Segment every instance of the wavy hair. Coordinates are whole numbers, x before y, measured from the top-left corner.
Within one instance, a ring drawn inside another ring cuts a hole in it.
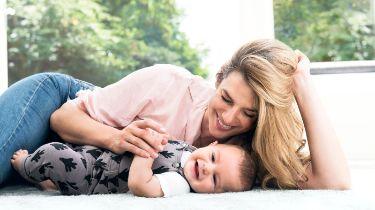
[[[298,188],[298,181],[307,181],[306,172],[306,166],[310,158],[308,154],[303,153],[301,149],[305,146],[305,142],[302,138],[304,127],[299,113],[297,109],[292,87],[293,83],[292,77],[296,69],[298,61],[297,56],[293,50],[283,43],[279,41],[271,39],[262,39],[247,43],[240,48],[226,64],[224,64],[216,76],[216,86],[233,71],[239,71],[247,83],[253,89],[256,94],[256,107],[258,111],[257,122],[254,133],[252,134],[251,147],[259,160],[259,170],[257,175],[262,187],[276,186],[280,188]]]

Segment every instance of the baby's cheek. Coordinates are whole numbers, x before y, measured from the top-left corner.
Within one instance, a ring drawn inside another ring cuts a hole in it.
[[[200,186],[200,191],[206,193],[212,193],[214,192],[213,187],[210,183],[206,182],[202,182]]]

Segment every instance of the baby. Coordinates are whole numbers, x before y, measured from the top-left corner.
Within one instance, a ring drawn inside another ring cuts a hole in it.
[[[207,193],[236,192],[250,190],[255,178],[255,163],[249,154],[240,146],[213,143],[208,146],[197,149],[181,141],[174,141],[170,140],[156,158],[145,158],[128,153],[118,155],[109,151],[88,145],[80,146],[55,142],[43,145],[30,155],[27,150],[20,150],[14,153],[11,162],[14,168],[19,172],[22,177],[31,182],[37,184],[46,180],[51,180],[60,192],[67,195],[90,194],[124,193],[130,190],[134,195],[148,197],[167,197],[190,192]]]

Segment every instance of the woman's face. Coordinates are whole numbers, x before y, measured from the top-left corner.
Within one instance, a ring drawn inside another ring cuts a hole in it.
[[[255,108],[255,94],[251,87],[246,83],[241,73],[234,71],[229,74],[226,78],[225,77],[217,88],[215,96],[211,100],[209,104],[207,113],[208,115],[209,131],[212,136],[217,139],[223,139],[246,132],[252,128],[256,122],[258,112]]]

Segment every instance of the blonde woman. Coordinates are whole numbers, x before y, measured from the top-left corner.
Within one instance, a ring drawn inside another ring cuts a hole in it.
[[[252,140],[252,149],[257,153],[260,160],[260,170],[259,175],[262,187],[273,186],[284,188],[323,189],[350,189],[350,176],[346,159],[334,130],[314,89],[311,79],[308,58],[299,51],[293,51],[281,42],[270,40],[258,40],[244,45],[237,51],[229,62],[225,64],[217,75],[217,87],[232,72],[240,72],[247,83],[255,93],[255,106],[258,111],[256,128]],[[305,142],[302,138],[304,126],[306,130],[309,153],[303,153]],[[303,122],[300,118],[301,114]]]
[[[301,52],[295,52],[281,42],[274,40],[257,40],[246,44],[237,51],[229,62],[224,65],[217,75],[216,89],[211,87],[206,81],[182,68],[171,65],[157,65],[139,70],[106,87],[93,89],[91,85],[65,75],[51,74],[41,74],[28,78],[9,88],[0,98],[0,109],[13,113],[9,117],[4,111],[0,111],[1,129],[1,150],[1,163],[7,165],[2,159],[9,158],[13,152],[23,147],[31,151],[42,144],[49,132],[49,124],[65,141],[76,144],[86,144],[104,148],[119,154],[130,152],[146,158],[155,158],[169,138],[183,139],[188,143],[200,147],[205,146],[216,140],[225,143],[231,136],[242,135],[233,142],[245,145],[255,153],[259,161],[259,179],[263,187],[271,186],[290,188],[348,189],[350,185],[350,176],[346,161],[338,140],[313,88],[309,74],[309,61]],[[309,153],[302,153],[305,144],[302,138],[304,126],[306,130]],[[0,172],[0,183],[11,174],[10,169],[2,168]],[[75,98],[77,91],[83,86],[85,90],[78,93],[77,98],[64,103],[68,97]]]

